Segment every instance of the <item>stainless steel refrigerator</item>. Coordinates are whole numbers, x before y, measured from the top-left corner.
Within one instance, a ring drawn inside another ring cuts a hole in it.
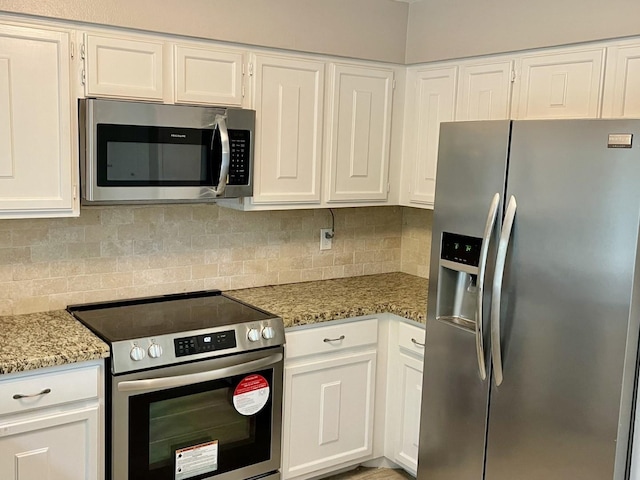
[[[637,376],[640,305],[638,239],[640,211],[640,120],[554,120],[546,121],[495,121],[448,123],[441,124],[433,228],[417,480],[616,480],[628,478]]]

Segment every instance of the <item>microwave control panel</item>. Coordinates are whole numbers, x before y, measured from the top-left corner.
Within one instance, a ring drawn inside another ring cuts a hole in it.
[[[250,131],[246,130],[234,130],[228,129],[230,148],[230,161],[228,185],[249,185],[250,171]]]
[[[174,339],[175,356],[179,357],[233,348],[237,347],[235,333],[234,329],[228,331],[218,332],[210,334],[197,335],[193,336]]]

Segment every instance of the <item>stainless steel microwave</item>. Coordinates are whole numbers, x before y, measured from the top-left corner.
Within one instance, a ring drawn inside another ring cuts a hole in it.
[[[89,204],[210,202],[216,199],[251,196],[253,192],[253,162],[255,111],[236,108],[170,105],[125,101],[94,99],[80,99],[79,112],[82,204]]]

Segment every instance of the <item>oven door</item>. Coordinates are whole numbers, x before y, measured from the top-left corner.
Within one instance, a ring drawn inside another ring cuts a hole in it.
[[[112,399],[111,422],[111,479],[116,480],[196,480],[210,478],[221,480],[241,480],[278,471],[280,467],[281,417],[282,401],[283,347],[264,350],[112,377],[111,392]]]

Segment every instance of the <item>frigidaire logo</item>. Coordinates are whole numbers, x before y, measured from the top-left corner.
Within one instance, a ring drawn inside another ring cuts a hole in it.
[[[173,138],[186,138],[186,135],[184,134],[171,133],[170,136]]]

